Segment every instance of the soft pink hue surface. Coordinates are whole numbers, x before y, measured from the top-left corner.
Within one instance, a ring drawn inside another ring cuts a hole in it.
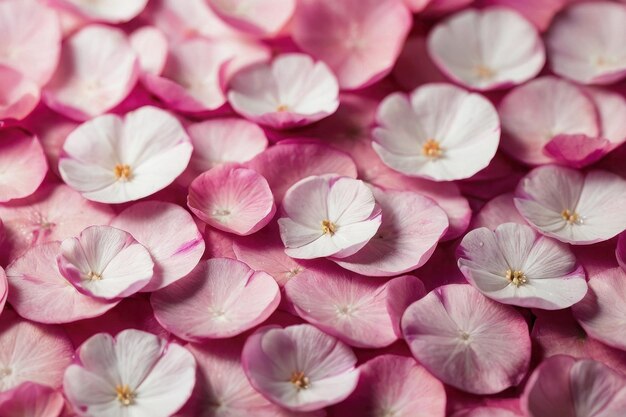
[[[0,129],[0,204],[16,199],[27,197],[33,194],[43,181],[48,167],[42,147],[37,137],[29,132],[16,128]]]
[[[291,18],[295,10],[297,4],[296,0],[225,0],[208,0],[207,2],[215,13],[227,23],[237,29],[255,36],[266,37],[274,35],[282,29]]]
[[[0,120],[5,119],[13,119],[22,120],[36,108],[40,98],[40,91],[37,85],[16,70],[0,64]]]
[[[145,7],[149,0],[54,0],[50,0],[51,3],[61,8],[65,8],[82,16],[89,19],[111,23],[120,23],[128,21],[137,16]]]
[[[64,399],[61,393],[47,386],[31,382],[26,382],[10,390],[0,393],[0,414],[4,417],[58,417],[63,410],[65,403]]]

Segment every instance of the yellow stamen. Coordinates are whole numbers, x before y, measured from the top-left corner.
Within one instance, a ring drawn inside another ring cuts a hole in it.
[[[439,142],[433,139],[428,139],[424,144],[422,148],[422,154],[428,157],[433,158],[438,158],[442,156],[443,151],[440,146]]]
[[[310,385],[310,381],[308,377],[305,376],[304,372],[300,371],[301,372],[293,372],[291,377],[290,382],[296,386],[297,390],[308,389]]]
[[[578,213],[568,210],[570,209],[566,209],[561,212],[561,214],[562,218],[570,224],[581,224],[582,222],[580,217]]]
[[[328,234],[332,237],[336,232],[337,226],[329,220],[327,219],[321,222],[321,226],[323,233],[324,234]]]
[[[102,277],[100,273],[96,273],[96,272],[91,271],[87,274],[87,278],[91,280],[92,281],[97,281],[102,279]]]
[[[130,388],[128,385],[124,384],[125,385],[116,385],[116,392],[118,401],[124,406],[128,406],[134,403],[134,399],[136,395]]]
[[[132,175],[132,171],[130,166],[126,164],[117,164],[114,169],[114,174],[117,180],[126,181],[130,179]]]
[[[495,73],[492,69],[484,65],[478,65],[475,69],[475,73],[479,79],[490,79],[494,77]]]
[[[277,106],[276,111],[279,112],[284,112],[288,111],[288,106],[283,104],[281,104]]]
[[[528,282],[527,278],[523,272],[519,270],[515,270],[507,269],[506,274],[506,279],[511,283],[517,287],[519,287],[524,284]]]

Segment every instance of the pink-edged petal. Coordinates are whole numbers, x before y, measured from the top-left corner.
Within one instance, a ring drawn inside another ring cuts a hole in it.
[[[257,171],[267,179],[277,202],[281,203],[286,192],[292,185],[305,178],[313,175],[334,174],[355,178],[357,174],[356,166],[348,154],[317,142],[284,141],[267,149],[248,162],[246,166]]]
[[[552,166],[545,166],[534,169],[520,182],[515,193],[515,205],[522,216],[535,228],[546,235],[568,243],[581,245],[595,243],[610,239],[626,228],[626,217],[621,215],[621,209],[626,203],[626,180],[605,171],[591,171],[586,174],[568,168]]]
[[[296,0],[273,0],[269,1],[259,0],[209,0],[208,3],[219,17],[232,26],[237,29],[251,34],[257,36],[264,36],[273,35],[280,31],[292,17],[296,7]]]
[[[443,384],[434,377],[423,367],[410,358],[387,354],[383,354],[363,364],[359,368],[360,373],[359,382],[354,392],[342,403],[332,408],[334,415],[340,416],[357,415],[363,417],[376,417],[388,415],[396,417],[445,417],[446,396]]]
[[[495,230],[500,224],[507,223],[527,224],[527,223],[517,210],[514,203],[514,197],[513,193],[505,193],[493,198],[484,205],[478,212],[472,220],[472,224],[474,228],[486,227],[491,230]]]
[[[156,75],[160,75],[164,69],[168,53],[168,41],[164,34],[157,28],[153,26],[143,26],[132,33],[129,38],[130,43],[137,55],[142,72]]]
[[[0,37],[3,41],[0,46],[0,64],[11,67],[21,73],[24,77],[33,81],[39,86],[45,85],[51,78],[59,61],[59,57],[61,50],[61,29],[59,20],[56,13],[48,7],[42,7],[41,3],[35,0],[9,0],[0,2]]]
[[[356,358],[350,348],[341,342],[310,325],[303,324],[280,328],[276,326],[268,326],[260,329],[247,339],[242,355],[242,361],[245,372],[253,387],[272,402],[294,411],[313,411],[342,401],[354,390],[358,382],[359,372],[355,368]]]
[[[610,142],[610,150],[613,150],[626,141],[626,98],[620,94],[600,87],[586,87],[585,91],[593,101],[597,109],[600,121],[600,130],[601,136]]]
[[[422,86],[412,92],[410,96],[399,93],[390,94],[380,104],[376,118],[378,126],[372,132],[374,141],[372,145],[384,163],[393,169],[406,175],[419,177],[440,181],[446,181],[470,177],[487,166],[495,154],[500,139],[500,126],[497,112],[491,103],[479,94],[471,93],[449,84],[435,83]]]
[[[249,235],[259,230],[269,223],[276,211],[274,200],[269,184],[262,175],[251,169],[229,165],[214,168],[202,174],[193,181],[190,186],[187,204],[193,213],[204,222],[218,229],[239,235]]]
[[[293,303],[298,315],[327,333],[336,337],[352,346],[366,348],[379,348],[389,345],[398,339],[387,306],[386,283],[335,269],[313,270],[309,273],[298,275],[289,280],[285,286],[287,298]]]
[[[585,135],[591,138],[599,137],[601,133],[598,117],[594,103],[584,91],[568,81],[549,76],[536,79],[514,89],[504,97],[498,108],[503,130],[502,147],[505,152],[515,159],[528,164],[536,165],[554,161],[553,157],[544,151],[544,146],[556,136],[563,135]]]
[[[61,250],[59,242],[50,242],[33,247],[22,256],[11,263],[7,269],[7,273],[10,289],[9,301],[13,307],[22,317],[41,323],[65,323],[100,316],[117,305],[117,301],[109,302],[90,297],[81,293],[62,276],[58,269],[56,259]]]
[[[401,1],[389,0],[348,0],[338,3],[332,0],[303,0],[298,3],[293,24],[293,37],[297,45],[306,52],[327,63],[335,73],[342,89],[351,89],[362,88],[379,80],[389,73],[399,54],[411,26],[411,14]]]
[[[580,301],[588,291],[584,272],[565,244],[540,235],[529,226],[515,223],[505,223],[498,226],[494,232],[485,228],[474,229],[464,237],[458,249],[458,264],[461,271],[471,284],[486,296],[502,303],[520,306],[553,310],[567,308]]]
[[[36,136],[18,128],[0,129],[0,202],[4,203],[11,200],[27,197],[33,194],[44,180],[48,167],[41,144]]]
[[[543,44],[535,28],[519,14],[508,8],[493,7],[478,11],[471,9],[458,13],[436,26],[430,33],[428,39],[428,49],[432,58],[439,68],[455,81],[469,88],[480,90],[488,90],[507,87],[525,82],[538,74],[545,63],[545,52]]]
[[[474,0],[431,0],[428,4],[426,8],[422,12],[423,15],[430,16],[440,16],[461,9],[466,6],[474,2]]]
[[[148,250],[140,244],[128,233],[122,230],[107,226],[93,226],[86,229],[76,238],[69,238],[62,242],[57,260],[60,272],[66,279],[80,291],[90,296],[109,300],[122,297],[126,297],[140,290],[148,284],[153,275],[154,264]]]
[[[275,58],[271,63],[254,65],[236,74],[231,81],[228,99],[235,111],[254,122],[278,129],[289,128],[313,123],[335,112],[339,104],[338,96],[339,92],[337,81],[329,68],[322,62],[315,62],[310,56],[303,54],[283,54]]]
[[[217,166],[228,163],[245,163],[264,151],[268,145],[268,141],[262,129],[257,125],[246,120],[233,118],[223,118],[221,119],[213,119],[193,124],[187,127],[194,149],[188,168],[179,180],[187,184],[200,174]]]
[[[544,147],[544,152],[553,158],[558,163],[576,168],[581,168],[591,164],[597,161],[609,152],[611,146],[611,142],[603,138],[592,138],[585,135],[558,135],[552,138]]]
[[[196,268],[185,278],[153,294],[151,300],[157,318],[164,327],[183,339],[191,341],[198,341],[209,338],[227,338],[241,333],[265,321],[276,308],[281,300],[278,286],[271,276],[263,272],[256,272],[240,261],[224,258],[217,258],[200,262]]]
[[[84,199],[81,195],[65,185],[51,184],[46,184],[41,187],[30,197],[5,204],[0,204],[0,217],[4,224],[5,237],[0,252],[0,258],[5,265],[17,258],[29,248],[38,244],[56,240],[62,240],[77,235],[85,228],[89,226],[108,223],[114,215],[111,209],[107,206],[97,204]]]
[[[136,83],[139,70],[137,58],[124,32],[115,28],[99,25],[89,25],[75,33],[64,42],[59,65],[53,78],[44,90],[43,98],[47,105],[56,111],[75,120],[86,120],[106,112],[124,100]]]
[[[448,81],[442,72],[436,66],[428,54],[426,38],[425,34],[419,34],[408,38],[393,70],[393,75],[396,81],[406,90],[412,90],[424,84],[434,82],[444,82]],[[405,0],[409,2],[415,0]]]
[[[4,311],[0,324],[0,366],[3,376],[0,380],[0,392],[17,386],[26,381],[47,385],[54,388],[61,387],[64,369],[72,362],[73,348],[66,334],[56,326],[43,326],[19,318],[13,313]]]
[[[137,203],[121,212],[116,218],[111,221],[110,225],[129,233],[148,250],[155,264],[153,276],[149,283],[142,291],[154,291],[164,287],[182,278],[190,272],[198,263],[205,250],[205,244],[202,236],[191,215],[181,207],[171,203],[155,201]]]
[[[496,393],[519,383],[528,370],[530,359],[530,341],[527,325],[520,313],[510,307],[499,304],[485,297],[471,286],[467,285],[452,284],[439,287],[411,305],[406,311],[402,319],[403,332],[408,344],[417,360],[439,379],[448,384],[468,392],[479,394]]]
[[[583,300],[572,308],[573,315],[589,335],[611,346],[624,350],[626,349],[626,338],[623,330],[626,325],[626,309],[624,303],[626,296],[626,272],[618,267],[591,274],[589,281],[589,292]]]
[[[61,393],[47,386],[31,382],[26,382],[16,387],[0,394],[0,414],[4,417],[58,417],[63,410],[65,403],[64,399]]]
[[[508,7],[518,12],[529,21],[535,25],[539,31],[543,32],[548,28],[554,16],[563,8],[568,4],[569,0],[479,0],[477,3],[481,6],[501,6]]]
[[[89,19],[111,23],[121,23],[129,21],[141,13],[147,4],[148,0],[59,0],[51,0],[51,3],[62,8],[66,8]]]
[[[626,76],[626,62],[621,46],[626,39],[626,35],[621,29],[626,23],[626,5],[605,1],[589,3],[573,4],[556,18],[551,26],[546,39],[552,70],[557,74],[583,84],[610,84]]]
[[[382,208],[382,223],[375,236],[361,249],[354,255],[334,261],[344,268],[368,276],[393,276],[413,270],[423,265],[435,249],[438,242],[447,230],[448,220],[446,215],[433,200],[412,192],[390,191],[384,191],[378,188],[373,189],[376,201]]]
[[[33,111],[39,102],[40,96],[40,91],[38,86],[15,69],[0,64],[0,120],[13,119],[22,120]]]

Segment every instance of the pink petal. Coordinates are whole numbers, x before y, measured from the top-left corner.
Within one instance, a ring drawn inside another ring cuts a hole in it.
[[[514,196],[511,192],[510,193],[502,194],[488,201],[478,212],[472,221],[473,228],[485,227],[491,230],[495,230],[500,224],[507,223],[528,224],[516,209],[514,202]]]
[[[513,158],[525,163],[534,165],[547,163],[555,160],[549,155],[544,152],[544,146],[557,135],[585,135],[591,138],[599,137],[601,132],[594,102],[580,89],[567,81],[551,77],[541,77],[514,89],[502,100],[498,109],[502,123],[503,134],[502,145],[503,150]]]
[[[626,76],[626,65],[621,54],[621,46],[626,40],[626,36],[621,29],[626,23],[626,9],[625,5],[604,1],[590,3],[576,4],[569,7],[555,19],[548,33],[546,41],[550,57],[552,71],[559,75],[584,84],[610,84]]]
[[[248,162],[246,166],[257,171],[267,179],[277,202],[282,202],[285,193],[292,185],[305,178],[313,175],[334,174],[355,178],[357,174],[356,166],[348,154],[316,142],[284,141],[267,149]]]
[[[530,339],[528,335],[528,327],[522,316],[513,308],[491,301],[469,285],[453,285],[441,286],[413,304],[405,312],[402,321],[403,333],[415,358],[434,375],[445,383],[471,393],[479,394],[496,393],[519,383],[527,371],[530,359]]]
[[[416,363],[413,359],[394,355],[383,354],[359,366],[360,376],[356,390],[344,402],[332,408],[338,417],[351,415],[363,417],[375,417],[385,415],[392,415],[396,417],[445,417],[446,396],[443,385],[423,367]]]
[[[521,417],[521,415],[512,411],[496,407],[475,407],[477,408],[467,409],[453,414],[451,417]]]
[[[423,12],[424,15],[431,16],[438,16],[455,11],[464,7],[472,3],[475,0],[431,0]]]
[[[544,152],[553,158],[558,163],[576,168],[581,168],[597,161],[610,151],[611,143],[607,139],[601,138],[594,138],[578,134],[572,135],[558,135],[553,137],[544,147]]]
[[[51,4],[70,10],[90,19],[111,23],[121,23],[129,21],[141,13],[148,2],[148,0],[78,0],[51,0]]]
[[[105,113],[123,101],[136,83],[139,67],[136,55],[124,33],[120,29],[99,25],[89,25],[69,37],[64,44],[59,65],[53,78],[44,90],[43,98],[47,105],[57,112],[76,120],[86,120]]]
[[[140,244],[127,232],[108,226],[92,226],[82,231],[78,238],[69,238],[62,242],[58,259],[59,270],[64,277],[80,291],[87,295],[108,300],[128,296],[140,290],[149,283],[153,275],[154,264],[148,250]]]
[[[616,257],[619,264],[626,272],[626,233],[622,232],[619,236],[617,244],[616,252]]]
[[[40,91],[38,86],[20,73],[10,67],[0,64],[0,120],[13,119],[22,120],[33,111],[39,102],[40,96]]]
[[[90,200],[109,203],[121,203],[135,200],[151,195],[172,183],[185,169],[191,156],[192,148],[189,138],[178,120],[168,112],[152,106],[145,106],[126,114],[123,120],[117,116],[109,114],[98,117],[84,123],[70,134],[64,144],[64,156],[60,159],[59,168],[61,175],[66,183]]]
[[[0,314],[2,311],[6,303],[8,295],[8,287],[9,287],[7,279],[6,271],[1,267],[0,268]]]
[[[315,122],[335,112],[339,104],[338,98],[339,88],[334,75],[323,62],[315,62],[306,54],[285,54],[277,56],[270,64],[257,64],[238,72],[231,81],[228,99],[234,110],[248,119],[260,124],[279,129],[290,128]]]
[[[54,11],[46,7],[42,7],[41,3],[35,0],[7,0],[0,3],[0,38],[4,40],[0,46],[0,64],[10,67],[20,72],[26,78],[41,86],[45,85],[51,78],[59,61],[59,57],[61,49],[61,30],[58,18]]]
[[[569,0],[482,0],[478,2],[480,6],[501,6],[508,7],[518,12],[529,21],[535,25],[539,31],[543,32],[548,28],[554,16],[571,1]]]
[[[271,401],[285,408],[296,411],[313,411],[340,402],[350,395],[357,385],[359,373],[355,368],[356,358],[350,348],[341,342],[310,325],[303,324],[282,328],[275,326],[263,327],[249,337],[243,349],[242,360],[245,373],[253,387]]]
[[[41,144],[36,136],[18,128],[0,129],[0,165],[3,169],[0,173],[0,202],[4,203],[12,200],[27,197],[33,194],[43,181],[48,168]]]
[[[164,34],[157,28],[153,26],[143,26],[132,33],[129,38],[130,43],[137,55],[142,72],[158,75],[161,74],[165,66],[168,53],[168,41]]]
[[[208,3],[219,17],[236,29],[258,36],[275,35],[291,19],[296,7],[296,0],[274,0],[270,1],[256,0],[239,0],[235,1],[227,0],[209,0]]]
[[[401,50],[411,25],[411,15],[402,2],[393,0],[348,0],[338,3],[333,0],[303,0],[298,3],[293,25],[293,37],[296,44],[306,52],[327,63],[337,76],[341,89],[355,89],[364,87],[377,81],[389,73]]]
[[[496,152],[500,135],[500,128],[496,109],[482,96],[448,84],[436,83],[422,86],[415,90],[408,96],[401,93],[395,93],[388,96],[382,101],[378,109],[376,120],[379,126],[373,130],[373,147],[384,163],[393,169],[406,175],[425,178],[437,181],[446,181],[470,177],[487,166]],[[431,151],[440,152],[434,155],[427,154]]]
[[[455,81],[469,88],[480,90],[490,90],[520,84],[536,76],[544,66],[545,60],[544,46],[535,28],[519,14],[507,8],[491,7],[480,11],[469,9],[459,13],[438,24],[428,35],[428,50],[433,60],[442,71]]]
[[[47,385],[53,388],[61,387],[64,369],[72,362],[73,348],[65,333],[59,328],[52,326],[44,326],[27,321],[20,318],[12,312],[4,311],[0,324],[0,361],[3,376],[0,380],[0,391],[4,391],[17,386],[26,381]]]
[[[33,247],[27,251],[24,255],[12,262],[6,270],[10,288],[9,301],[13,307],[22,317],[41,323],[66,323],[102,315],[116,305],[117,301],[109,302],[90,297],[81,293],[62,276],[58,269],[56,259],[61,250],[60,242],[50,242]]]
[[[1,262],[5,265],[18,257],[31,247],[42,243],[69,238],[75,236],[88,226],[100,224],[107,224],[113,216],[113,212],[109,207],[90,202],[65,185],[45,184],[34,194],[28,198],[11,202],[7,204],[0,204],[0,217],[4,223],[5,238],[2,243],[2,249],[0,255]]]
[[[203,261],[185,278],[153,294],[151,300],[157,320],[170,331],[185,340],[194,341],[210,338],[227,338],[241,333],[265,321],[276,308],[280,301],[279,287],[272,277],[263,272],[255,272],[242,262],[225,258],[216,258],[207,261]]]
[[[412,90],[426,83],[442,82],[446,82],[447,79],[434,63],[428,54],[427,49],[427,44],[425,35],[412,36],[408,38],[393,70],[393,75],[397,82],[406,90]],[[405,3],[411,1],[416,0],[405,0]],[[423,0],[417,0],[418,2]]]
[[[626,141],[626,98],[620,94],[598,87],[587,87],[585,91],[593,101],[599,114],[600,122],[600,132],[602,137],[610,141],[610,149],[613,150]]]
[[[227,165],[214,168],[202,174],[191,183],[189,190],[188,205],[192,212],[203,221],[218,229],[239,235],[249,235],[259,230],[269,223],[276,211],[273,196],[268,183],[263,176],[251,169],[243,168],[232,165]]]
[[[11,390],[0,393],[0,414],[4,417],[58,417],[64,409],[65,402],[62,394],[47,386],[31,382],[26,382]]]
[[[373,189],[376,201],[382,208],[382,223],[375,236],[361,249],[354,255],[341,259],[333,260],[344,268],[368,276],[393,276],[411,271],[423,265],[433,253],[440,238],[445,234],[448,224],[447,217],[444,211],[433,201],[416,193],[395,191],[384,191],[378,188]]]
[[[515,204],[521,215],[535,228],[546,235],[568,243],[581,245],[595,243],[610,239],[626,228],[626,217],[620,214],[626,202],[626,180],[605,171],[591,171],[585,175],[572,169],[553,166],[545,166],[534,169],[521,181],[515,193]]]
[[[212,119],[190,125],[187,128],[194,150],[189,165],[179,180],[186,185],[202,173],[215,167],[227,163],[245,163],[264,151],[268,145],[268,141],[262,129],[257,125],[246,120],[233,118],[224,118],[222,119]]]

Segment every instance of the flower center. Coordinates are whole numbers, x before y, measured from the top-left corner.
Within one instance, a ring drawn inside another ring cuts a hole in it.
[[[304,372],[300,371],[298,372],[293,372],[291,377],[290,382],[295,385],[298,391],[300,390],[307,389],[309,388],[310,384],[309,378],[305,376]]]
[[[12,374],[12,370],[9,368],[3,368],[1,369],[0,370],[0,379],[10,376]]]
[[[102,279],[102,275],[99,273],[92,271],[91,271],[87,274],[87,278],[92,281],[98,281]]]
[[[506,274],[506,279],[511,283],[517,287],[519,287],[524,284],[528,282],[527,278],[523,272],[519,270],[515,270],[507,269]]]
[[[281,104],[277,106],[276,111],[279,112],[285,112],[289,110],[288,106],[284,104]]]
[[[330,220],[326,219],[321,222],[321,228],[323,232],[323,234],[328,234],[332,236],[336,233],[337,227],[335,224],[330,221]]]
[[[439,142],[433,139],[428,139],[422,147],[422,154],[430,158],[437,158],[441,157],[443,152],[440,146]]]
[[[568,210],[570,209],[566,209],[561,212],[561,217],[569,224],[582,224],[583,222],[579,214],[573,211]]]
[[[115,391],[116,389],[117,398],[120,403],[125,406],[128,406],[134,403],[134,401],[136,394],[132,391],[128,385],[124,384],[125,385],[117,385]]]
[[[476,76],[481,79],[486,80],[490,79],[494,77],[495,73],[492,69],[486,66],[481,64],[476,67],[474,71],[475,71]]]
[[[130,180],[130,179],[132,175],[132,171],[130,166],[126,164],[117,164],[114,169],[114,174],[117,180],[126,181]]]

